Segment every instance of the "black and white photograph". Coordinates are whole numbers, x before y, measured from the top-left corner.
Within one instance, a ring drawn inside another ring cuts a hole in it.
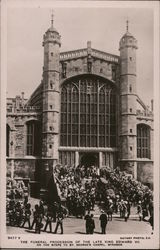
[[[3,209],[3,228],[5,236],[2,241],[4,246],[25,248],[29,247],[48,248],[94,248],[105,249],[134,248],[159,249],[159,165],[157,152],[159,130],[158,125],[159,108],[157,107],[158,91],[159,53],[155,53],[159,34],[158,24],[159,16],[159,2],[117,1],[112,2],[104,1],[45,1],[20,1],[1,1],[4,5],[2,9],[2,41],[2,46],[5,66],[2,72],[4,82],[1,82],[1,93],[4,110],[1,116],[1,136],[3,144],[1,166]]]

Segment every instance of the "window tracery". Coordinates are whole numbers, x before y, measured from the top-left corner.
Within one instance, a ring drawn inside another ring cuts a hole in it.
[[[105,82],[97,78],[92,76],[84,77],[81,76],[72,82],[65,82],[62,87],[61,92],[61,135],[60,146],[69,146],[92,147],[116,147],[116,92],[114,87],[106,80]]]
[[[151,158],[150,147],[150,127],[144,124],[138,124],[137,127],[137,157],[140,158],[146,158],[150,159]]]

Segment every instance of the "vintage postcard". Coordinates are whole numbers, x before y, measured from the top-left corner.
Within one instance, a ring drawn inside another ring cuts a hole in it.
[[[155,1],[19,1],[5,1],[1,0],[1,115],[0,120],[1,138],[1,176],[1,232],[0,236],[2,248],[17,248],[108,249],[159,249],[159,63],[159,2]]]

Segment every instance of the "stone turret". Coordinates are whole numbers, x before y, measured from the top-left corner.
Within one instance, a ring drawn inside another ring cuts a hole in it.
[[[137,41],[132,34],[128,31],[128,20],[127,23],[127,29],[125,35],[121,39],[119,44],[120,56],[120,129],[119,133],[120,139],[120,164],[122,169],[128,171],[126,172],[132,173],[135,178],[137,177],[137,169],[136,162],[137,154],[136,150],[137,146],[136,135],[136,57]]]
[[[53,17],[51,21],[51,26],[46,32],[43,37],[44,55],[43,79],[43,103],[42,126],[42,147],[43,169],[42,174],[46,179],[46,185],[48,180],[51,175],[53,170],[53,166],[58,162],[59,132],[60,125],[59,123],[60,117],[59,119],[60,113],[60,95],[59,72],[59,63],[60,53],[59,49],[61,45],[60,36],[57,30],[53,26]]]

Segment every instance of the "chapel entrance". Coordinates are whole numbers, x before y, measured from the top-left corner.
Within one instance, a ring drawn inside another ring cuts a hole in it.
[[[99,165],[99,154],[94,152],[91,153],[91,152],[87,153],[82,153],[82,154],[80,158],[80,165],[85,167],[86,168],[93,166],[98,167]]]

